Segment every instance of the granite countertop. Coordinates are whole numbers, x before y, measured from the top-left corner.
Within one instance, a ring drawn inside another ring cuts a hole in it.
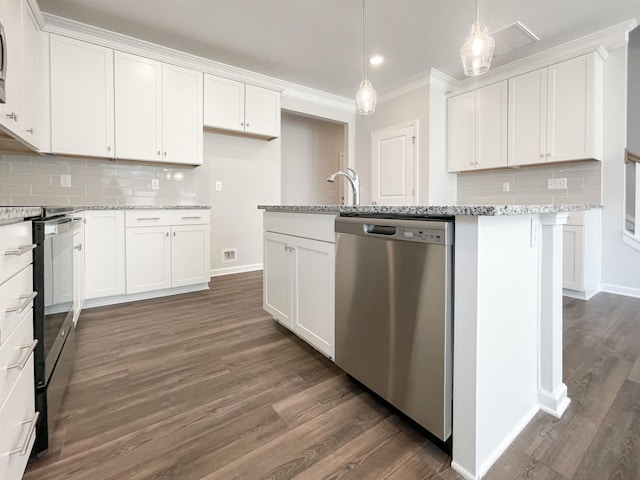
[[[0,225],[15,223],[23,221],[27,217],[32,217],[41,215],[42,211],[40,207],[32,207],[12,206],[7,207],[0,207]]]
[[[121,206],[77,206],[78,210],[164,210],[185,209],[189,210],[204,209],[211,209],[211,205],[128,205]]]
[[[375,206],[371,205],[355,206],[331,205],[309,205],[305,206],[295,205],[259,205],[258,208],[270,212],[307,213],[328,214],[379,214],[394,215],[429,216],[435,215],[450,216],[460,215],[477,216],[493,216],[550,213],[583,211],[601,207],[599,205],[569,204],[567,205],[492,205],[482,206],[478,205],[438,206]]]

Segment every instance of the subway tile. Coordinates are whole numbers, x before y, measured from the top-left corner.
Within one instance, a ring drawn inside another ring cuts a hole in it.
[[[75,175],[71,174],[71,184],[74,186],[97,187],[103,187],[103,178],[96,176],[85,176]]]
[[[18,206],[65,206],[70,205],[69,201],[69,197],[61,196],[54,196],[36,195],[28,196],[14,195],[12,198],[13,205]]]
[[[67,174],[69,173],[69,169],[67,165],[63,165],[31,163],[11,163],[11,173],[18,174],[45,174],[54,175]]]
[[[32,188],[32,194],[35,196],[43,196],[50,195],[55,196],[86,195],[86,187],[74,186],[69,187],[51,186],[47,186],[33,185]]]
[[[0,195],[0,205],[5,206],[13,206],[12,199],[11,195],[1,194]]]
[[[119,205],[118,201],[118,197],[114,196],[100,196],[89,195],[85,196],[70,196],[70,202],[72,205],[85,206],[115,206]]]
[[[31,195],[31,186],[27,185],[0,185],[0,193],[5,194],[14,195],[18,194],[19,195]]]
[[[113,188],[95,187],[86,187],[86,195],[91,196],[113,196],[117,197],[122,196],[132,196],[132,188],[121,188],[117,187]]]
[[[69,173],[73,176],[81,176],[90,177],[88,176],[97,177],[101,177],[108,176],[109,171],[117,172],[118,170],[114,168],[108,168],[97,166],[70,166],[69,169]]]
[[[38,185],[47,186],[51,185],[51,175],[37,174],[30,175],[24,174],[9,174],[7,175],[3,175],[0,179],[0,184],[7,185]]]

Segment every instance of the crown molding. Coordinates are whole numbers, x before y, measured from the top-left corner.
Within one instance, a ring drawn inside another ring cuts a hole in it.
[[[99,45],[116,50],[175,65],[200,71],[209,74],[277,91],[292,98],[328,106],[349,112],[355,112],[355,100],[329,93],[222,63],[207,59],[142,40],[54,15],[42,13],[44,24],[42,30],[48,33],[64,36]]]
[[[378,98],[380,103],[387,101],[393,98],[427,86],[432,86],[441,90],[447,93],[457,89],[460,83],[459,81],[433,68],[420,72],[392,85],[381,93]]]
[[[474,77],[458,82],[458,88],[452,93],[456,95],[466,92],[519,75],[526,73],[573,58],[591,53],[596,53],[603,59],[607,58],[611,50],[624,46],[628,43],[628,33],[638,25],[637,19],[632,19],[583,37],[523,58],[503,66],[498,67],[479,77]]]
[[[39,28],[42,29],[45,23],[43,17],[43,15],[37,3],[37,0],[26,0],[26,1],[35,17],[37,23]]]

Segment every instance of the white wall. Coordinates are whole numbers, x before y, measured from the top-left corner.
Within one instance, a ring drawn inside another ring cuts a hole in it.
[[[432,101],[430,95],[438,96],[438,90],[429,86],[423,86],[413,90],[390,98],[378,103],[374,114],[367,116],[358,116],[356,122],[356,146],[357,156],[356,167],[361,177],[361,204],[371,203],[371,135],[375,131],[418,120],[418,205],[439,204],[454,204],[456,197],[456,175],[446,173],[446,158],[444,154],[446,107],[443,103],[445,94],[440,92],[439,97],[433,101],[433,112],[434,118],[430,119]],[[429,137],[432,131],[434,138]],[[432,127],[432,121],[437,123]]]
[[[218,134],[204,133],[204,164],[202,171],[203,184],[199,192],[199,200],[205,198],[207,189],[212,206],[211,215],[211,244],[212,274],[217,275],[262,268],[262,210],[257,209],[258,204],[279,204],[281,191],[280,152],[280,139],[269,141]],[[221,250],[237,248],[237,261],[230,263],[222,263]],[[222,181],[222,191],[215,191],[215,181]]]
[[[640,297],[640,253],[622,242],[624,203],[624,149],[626,145],[626,65],[627,47],[621,47],[610,52],[610,56],[604,63],[605,67],[604,118],[603,206],[602,215],[602,288],[607,291]]]
[[[330,183],[325,180],[330,174],[340,169],[339,155],[344,152],[345,125],[296,114],[283,112],[281,126],[282,172],[282,203],[289,205],[324,205],[340,203],[338,182]]]

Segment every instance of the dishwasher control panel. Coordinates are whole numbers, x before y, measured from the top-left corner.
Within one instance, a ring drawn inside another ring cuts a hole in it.
[[[403,240],[407,240],[417,242],[440,244],[445,244],[445,231],[436,229],[411,228],[405,227],[398,227],[396,231],[396,239]]]

